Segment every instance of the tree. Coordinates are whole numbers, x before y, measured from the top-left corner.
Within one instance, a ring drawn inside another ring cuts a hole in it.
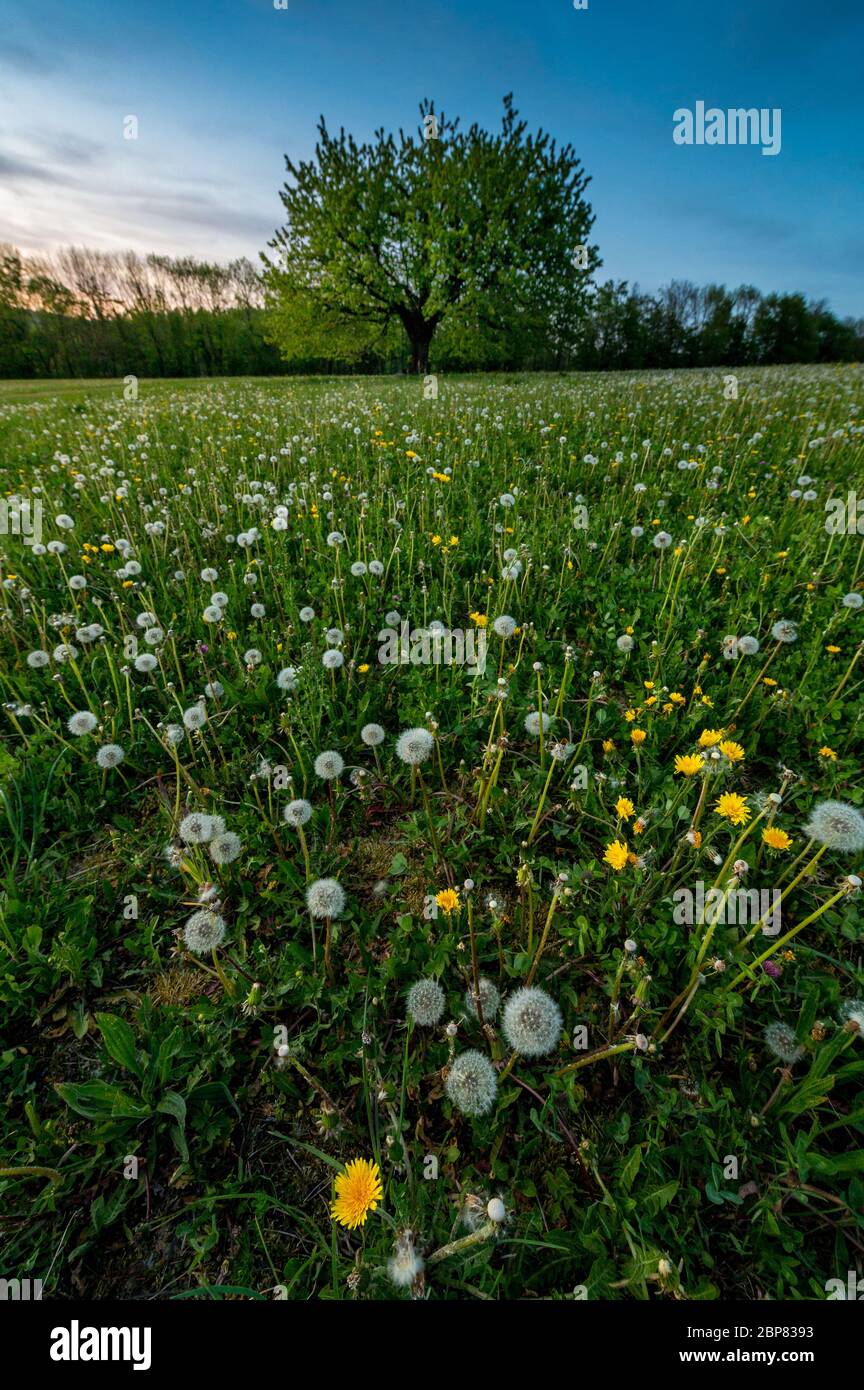
[[[286,155],[289,178],[280,195],[288,219],[269,244],[273,257],[263,255],[271,337],[287,359],[314,356],[355,362],[371,349],[386,350],[400,326],[410,343],[412,371],[426,372],[433,337],[440,325],[497,340],[516,329],[522,342],[543,340],[555,352],[575,337],[590,275],[600,263],[596,248],[586,243],[595,218],[583,195],[589,181],[570,144],[559,149],[546,133],[528,134],[507,96],[500,133],[492,136],[475,124],[465,133],[424,101],[417,136],[376,132],[373,143],[359,144],[343,130],[334,138],[321,118],[314,160],[296,164]]]

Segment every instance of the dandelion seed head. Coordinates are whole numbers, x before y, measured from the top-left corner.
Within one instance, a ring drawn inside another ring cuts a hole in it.
[[[552,998],[538,987],[523,987],[510,996],[505,1003],[502,1022],[503,1031],[508,1043],[516,1052],[525,1057],[535,1057],[545,1055],[553,1050],[559,1039],[562,1023],[560,1010]]]
[[[294,828],[298,828],[306,824],[312,816],[313,807],[309,801],[302,799],[295,799],[288,803],[283,810],[283,818],[288,825]]]
[[[399,759],[407,765],[416,766],[427,760],[434,748],[434,737],[428,730],[422,727],[414,727],[403,731],[399,736],[396,742],[396,753]]]
[[[497,1076],[489,1059],[477,1050],[471,1050],[460,1054],[451,1065],[445,1085],[446,1094],[453,1104],[463,1113],[471,1117],[487,1114],[494,1104],[497,1092]]]
[[[496,618],[493,623],[493,629],[497,636],[503,639],[509,638],[515,631],[517,624],[514,618],[505,614]]]
[[[316,776],[324,780],[335,780],[341,775],[344,769],[344,760],[336,750],[325,750],[316,757],[313,765]]]
[[[787,1025],[781,1022],[775,1022],[766,1027],[763,1035],[766,1046],[771,1053],[782,1062],[789,1064],[797,1060],[803,1054],[803,1049],[797,1042],[794,1031]]]
[[[213,837],[209,843],[208,850],[211,857],[216,865],[227,865],[235,861],[242,851],[242,844],[240,838],[232,832],[227,831]]]
[[[481,977],[478,982],[478,990],[480,1001],[480,1010],[485,1023],[492,1023],[497,1016],[500,1005],[500,994],[494,983],[485,977]],[[478,1014],[473,987],[467,990],[465,994],[465,1004],[466,1010],[472,1017],[477,1018]]]
[[[77,737],[86,735],[94,731],[98,724],[97,718],[90,711],[77,711],[68,718],[67,727],[69,733]]]
[[[864,815],[854,806],[835,800],[827,800],[815,806],[804,829],[805,835],[829,848],[844,853],[852,853],[864,849]]]
[[[552,722],[551,718],[548,714],[532,711],[527,714],[523,722],[524,729],[529,736],[534,737],[538,737],[542,731],[544,733],[548,732]]]
[[[306,889],[306,901],[309,912],[315,919],[333,918],[338,917],[343,911],[346,901],[346,895],[338,881],[332,878],[324,878],[314,882]]]
[[[191,731],[201,729],[206,723],[207,716],[205,710],[201,704],[197,704],[188,708],[183,712],[182,719],[185,728]]]
[[[183,818],[177,832],[180,838],[187,844],[201,844],[209,842],[214,833],[213,816],[200,812],[192,812]]]
[[[407,998],[407,1011],[411,1019],[419,1026],[428,1027],[435,1025],[441,1018],[445,1005],[444,991],[436,981],[431,979],[421,979],[411,986]]]
[[[209,910],[203,909],[192,914],[185,924],[184,938],[187,948],[195,954],[206,954],[217,948],[223,941],[226,931],[226,925],[223,917]]]
[[[118,744],[108,744],[100,747],[97,752],[96,757],[96,763],[102,770],[111,769],[119,765],[123,760],[125,756],[124,750]]]

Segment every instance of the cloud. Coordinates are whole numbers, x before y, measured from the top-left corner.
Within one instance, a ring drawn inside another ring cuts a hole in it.
[[[125,204],[129,212],[144,221],[177,223],[181,225],[207,228],[222,232],[229,232],[258,239],[272,236],[275,225],[266,216],[242,211],[205,197],[178,197],[173,194],[150,191],[144,200],[131,199]]]
[[[44,182],[56,184],[66,182],[61,175],[41,164],[31,159],[5,154],[0,150],[0,177],[12,181]]]
[[[71,133],[59,135],[44,131],[36,133],[35,137],[50,159],[55,159],[66,165],[78,167],[93,167],[104,148],[95,141]]]
[[[10,40],[0,39],[0,66],[10,68],[16,71],[34,74],[47,74],[57,70],[58,60],[52,55],[48,56],[26,45]]]

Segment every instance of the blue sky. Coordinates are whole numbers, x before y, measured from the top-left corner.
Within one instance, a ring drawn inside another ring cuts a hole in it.
[[[498,125],[503,94],[511,90],[527,123],[573,143],[590,176],[603,278],[625,279],[651,290],[673,278],[802,290],[844,314],[864,315],[864,174],[861,55],[864,50],[864,12],[858,0],[832,0],[828,8],[802,0],[736,0],[708,5],[689,0],[589,0],[588,10],[574,11],[572,0],[297,0],[278,11],[271,0],[89,0],[84,4],[0,0],[0,237],[34,253],[68,243],[223,258],[258,255],[280,220],[285,151],[295,158],[311,154],[319,114],[363,139],[379,127],[414,126],[423,96],[467,124]],[[672,140],[673,112],[701,100],[715,107],[782,108],[782,150],[775,158],[752,146],[678,146]],[[123,140],[123,118],[138,116],[139,139]]]

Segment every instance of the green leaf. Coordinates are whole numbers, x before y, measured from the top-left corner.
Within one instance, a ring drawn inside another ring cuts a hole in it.
[[[643,1199],[643,1203],[649,1214],[654,1215],[671,1203],[677,1193],[679,1185],[678,1180],[673,1180],[648,1193]]]
[[[631,1150],[619,1176],[619,1184],[626,1191],[630,1190],[641,1166],[642,1152],[641,1146],[637,1144]]]
[[[812,1152],[809,1155],[810,1164],[814,1172],[826,1175],[837,1175],[864,1172],[864,1151],[860,1150],[853,1153],[829,1158]]]
[[[177,1121],[181,1130],[185,1129],[186,1117],[186,1102],[177,1092],[169,1091],[164,1093],[156,1107],[157,1112],[169,1115]]]
[[[140,1119],[145,1118],[151,1113],[148,1107],[129,1095],[120,1088],[101,1081],[94,1081],[80,1084],[60,1083],[55,1086],[56,1091],[70,1108],[85,1118],[97,1120],[107,1118]]]
[[[112,1058],[123,1068],[131,1071],[140,1078],[142,1070],[137,1054],[134,1032],[129,1024],[118,1016],[106,1013],[96,1013],[95,1017],[107,1051]]]

